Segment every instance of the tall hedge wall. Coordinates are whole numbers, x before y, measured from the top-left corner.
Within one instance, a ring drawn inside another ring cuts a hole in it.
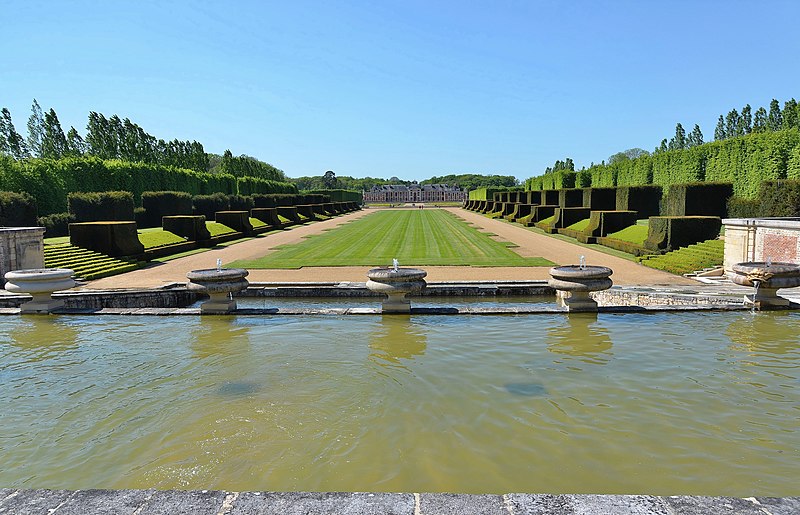
[[[500,192],[517,191],[521,191],[524,189],[521,187],[515,187],[511,188],[503,187],[489,187],[485,188],[480,188],[473,190],[469,191],[469,200],[491,200],[494,198],[494,194]]]
[[[296,193],[297,189],[293,184],[250,178],[237,178],[231,175],[202,173],[189,170],[151,164],[127,162],[116,160],[104,160],[94,157],[68,158],[59,160],[39,159],[17,161],[0,155],[0,190],[26,192],[35,198],[41,215],[67,211],[67,194],[74,192],[129,191],[138,205],[142,191],[182,191],[195,195],[216,193],[234,194],[256,190],[263,193]]]
[[[323,189],[319,190],[314,190],[306,191],[305,193],[321,195],[326,195],[330,197],[330,202],[356,202],[360,204],[363,203],[363,193],[359,191],[340,189]]]
[[[527,189],[555,189],[567,187],[597,187],[638,186],[652,184],[663,186],[665,193],[669,185],[702,182],[732,182],[735,197],[743,199],[754,199],[758,197],[760,184],[764,181],[788,179],[800,179],[800,130],[795,128],[776,132],[755,133],[740,137],[711,142],[687,149],[673,150],[607,164],[595,165],[585,170],[578,172],[575,185],[557,185],[563,172],[557,172],[529,179],[526,183]],[[591,180],[591,184],[582,184],[587,174]]]

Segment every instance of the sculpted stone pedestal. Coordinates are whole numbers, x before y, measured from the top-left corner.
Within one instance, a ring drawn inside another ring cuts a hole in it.
[[[20,312],[24,314],[47,314],[64,306],[64,300],[51,298],[53,292],[69,289],[75,286],[75,282],[72,278],[74,272],[69,269],[27,269],[9,272],[5,274],[6,283],[5,288],[8,292],[30,294],[34,299],[21,305]]]
[[[369,290],[386,294],[388,298],[382,302],[382,313],[410,313],[411,306],[410,301],[406,298],[407,294],[421,291],[426,285],[425,278],[427,274],[424,270],[409,268],[397,268],[388,267],[371,269],[368,273],[369,281],[365,284]]]
[[[204,269],[188,272],[187,277],[190,281],[187,287],[192,290],[196,290],[208,294],[211,299],[201,304],[201,314],[227,314],[236,310],[237,306],[236,301],[232,298],[232,294],[246,289],[250,283],[245,279],[249,273],[244,269]]]
[[[568,266],[555,267],[550,270],[551,278],[548,284],[557,291],[557,301],[560,307],[564,307],[571,312],[596,312],[598,308],[597,302],[590,297],[591,292],[604,290],[610,288],[613,283],[609,277],[613,272],[610,268],[599,266],[568,265]]]

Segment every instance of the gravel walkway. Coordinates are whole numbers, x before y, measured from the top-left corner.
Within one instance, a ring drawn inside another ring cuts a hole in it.
[[[295,227],[288,230],[273,233],[244,242],[153,265],[147,268],[112,277],[89,282],[86,288],[103,289],[156,287],[173,282],[185,282],[187,271],[215,267],[218,258],[227,263],[242,259],[251,259],[263,256],[276,246],[297,243],[307,236],[314,235],[375,212],[375,209],[366,209],[328,220]],[[580,255],[584,255],[588,264],[608,266],[614,270],[613,281],[621,285],[664,285],[699,284],[691,280],[645,267],[627,260],[537,233],[515,224],[488,218],[482,215],[459,208],[446,208],[480,230],[496,234],[498,238],[519,245],[514,250],[524,256],[539,256],[559,264],[574,264]],[[549,280],[549,267],[490,267],[426,266],[427,280],[434,282],[457,281]],[[368,267],[356,266],[352,267],[306,267],[294,270],[251,270],[248,279],[252,282],[316,282],[365,281]]]

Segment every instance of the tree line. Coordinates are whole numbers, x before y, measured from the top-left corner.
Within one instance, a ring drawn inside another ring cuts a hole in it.
[[[290,179],[300,190],[334,189],[338,188],[355,191],[367,191],[376,186],[393,184],[411,185],[414,181],[400,179],[396,177],[387,178],[376,178],[372,177],[356,178],[349,176],[336,176],[333,171],[327,171],[323,176],[307,176]],[[446,184],[459,187],[463,189],[472,190],[485,187],[512,187],[518,185],[519,181],[514,176],[471,174],[451,174],[440,176],[433,176],[420,182],[420,184]]]
[[[34,98],[30,116],[27,122],[27,137],[23,137],[15,128],[10,111],[6,108],[0,109],[0,152],[19,160],[31,158],[59,159],[71,157],[90,156],[182,168],[202,172],[225,173],[240,177],[254,177],[262,179],[283,182],[288,181],[282,170],[249,156],[243,155],[236,157],[227,149],[222,157],[206,153],[201,142],[175,139],[168,141],[154,137],[128,118],[123,119],[116,115],[108,117],[93,111],[89,113],[85,136],[81,135],[72,125],[65,134],[54,108],[45,112]]]

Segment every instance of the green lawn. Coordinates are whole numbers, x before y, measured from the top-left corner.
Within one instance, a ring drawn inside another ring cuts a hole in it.
[[[249,261],[237,261],[227,266],[250,268],[298,268],[306,266],[389,266],[396,257],[403,266],[419,265],[498,266],[553,266],[551,262],[541,258],[528,258],[520,256],[508,248],[512,244],[499,242],[469,226],[454,215],[444,210],[430,209],[429,210],[379,211],[322,234],[311,237],[300,243],[286,246],[260,259]]]
[[[608,234],[609,238],[631,243],[637,245],[642,246],[647,238],[648,232],[648,225],[639,225],[637,222],[637,225],[633,225],[614,233]]]

